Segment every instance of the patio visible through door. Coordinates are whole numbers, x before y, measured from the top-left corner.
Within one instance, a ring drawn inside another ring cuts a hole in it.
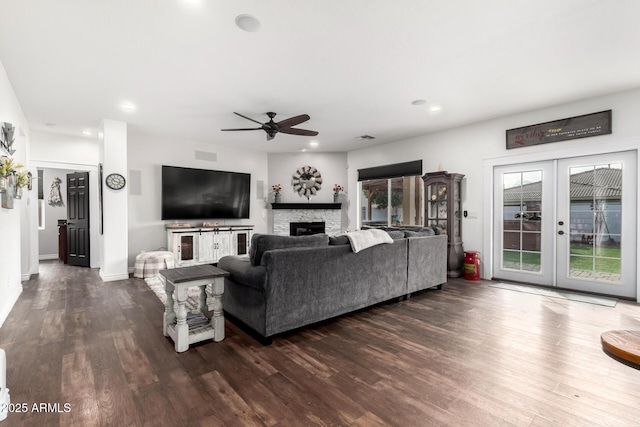
[[[495,167],[494,172],[494,245],[493,262],[494,278],[558,287],[615,296],[636,297],[636,152],[622,152],[602,155],[578,157],[534,163]]]

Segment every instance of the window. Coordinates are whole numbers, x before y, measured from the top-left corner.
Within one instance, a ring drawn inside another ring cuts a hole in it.
[[[422,210],[422,161],[417,161],[358,170],[361,191],[360,204],[360,226],[419,226],[423,225]]]

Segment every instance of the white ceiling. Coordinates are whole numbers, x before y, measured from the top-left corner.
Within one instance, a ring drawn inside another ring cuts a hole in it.
[[[0,9],[0,58],[32,129],[80,135],[85,128],[96,133],[102,118],[127,121],[131,132],[163,135],[177,141],[192,140],[274,152],[290,152],[305,149],[313,138],[319,143],[316,151],[347,151],[493,118],[609,93],[640,87],[640,1],[632,0],[394,0],[200,0],[24,0],[3,0]],[[270,142],[263,131],[223,132],[219,129],[258,126],[235,115],[234,111],[266,123],[268,110],[278,113],[276,121],[307,112],[312,119],[298,127],[319,131],[316,138],[280,134]],[[234,23],[239,14],[251,14],[262,22],[258,32],[243,32]],[[126,113],[119,108],[124,100],[135,104],[136,112]],[[367,134],[377,137],[369,143],[356,137]],[[441,105],[440,113],[429,113],[430,106]],[[427,101],[423,106],[411,105],[417,98]]]

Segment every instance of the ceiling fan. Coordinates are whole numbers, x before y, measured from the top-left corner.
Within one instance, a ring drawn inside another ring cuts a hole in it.
[[[277,115],[273,112],[268,112],[266,113],[270,119],[267,123],[263,123],[238,113],[234,111],[234,114],[261,125],[260,127],[252,128],[220,129],[223,131],[235,131],[258,130],[264,130],[267,134],[267,140],[271,140],[275,137],[277,133],[282,133],[294,135],[309,136],[314,136],[319,135],[317,131],[295,128],[291,127],[310,120],[310,116],[306,114],[300,115],[283,120],[279,122],[274,122],[273,118]]]

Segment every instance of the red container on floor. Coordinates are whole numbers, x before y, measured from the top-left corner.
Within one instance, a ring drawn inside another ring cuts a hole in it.
[[[479,257],[480,253],[475,251],[465,251],[464,256],[463,269],[464,279],[469,280],[480,280],[480,259]]]

